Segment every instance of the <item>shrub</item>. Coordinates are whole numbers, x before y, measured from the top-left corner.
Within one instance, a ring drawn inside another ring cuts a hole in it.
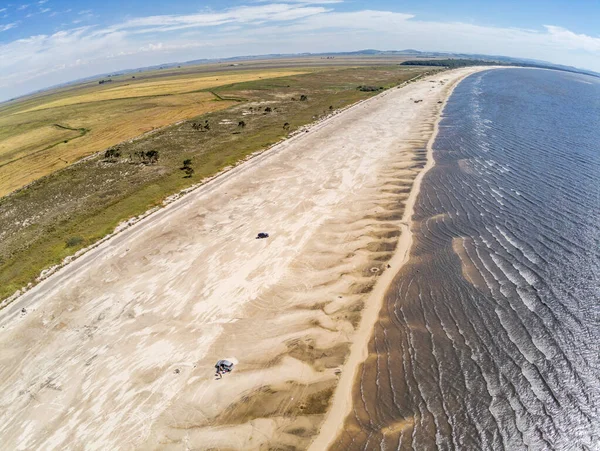
[[[357,88],[359,91],[366,92],[376,92],[384,89],[381,87],[370,86],[364,85],[362,85]]]
[[[65,242],[67,248],[70,247],[74,247],[79,245],[84,242],[84,239],[82,237],[78,236],[72,236],[74,237],[69,237]]]

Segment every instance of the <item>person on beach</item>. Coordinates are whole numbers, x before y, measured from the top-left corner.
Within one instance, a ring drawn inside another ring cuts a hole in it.
[[[234,363],[227,361],[229,360],[219,360],[215,366],[216,370],[216,374],[215,375],[218,379],[222,379],[223,374],[231,372],[233,368]]]

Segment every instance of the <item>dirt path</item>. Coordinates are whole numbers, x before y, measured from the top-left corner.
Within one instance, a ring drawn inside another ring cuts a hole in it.
[[[261,445],[306,447],[318,431],[330,397],[339,378],[359,324],[361,312],[377,279],[386,272],[406,223],[405,206],[414,181],[427,162],[425,147],[442,102],[455,82],[475,69],[464,69],[434,76],[364,102],[215,180],[90,252],[24,295],[0,315],[0,440],[10,449],[102,448],[109,449],[207,447],[253,449]],[[213,365],[219,358],[238,359],[234,372],[217,381],[213,376]],[[257,232],[269,232],[270,239],[255,240]]]

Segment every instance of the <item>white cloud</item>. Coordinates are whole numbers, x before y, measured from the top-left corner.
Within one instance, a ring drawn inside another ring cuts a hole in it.
[[[24,4],[20,5],[17,9],[19,11],[26,9],[29,7],[29,4]]]
[[[8,8],[0,8],[0,13],[5,12],[7,9]]]
[[[568,49],[583,49],[590,52],[600,52],[600,37],[593,37],[582,34],[577,34],[562,27],[549,25],[545,25],[549,35],[549,39],[554,43]]]
[[[58,11],[53,11],[47,16],[50,17],[54,17],[59,15],[66,14],[72,11],[71,9],[66,9],[68,10]]]
[[[413,15],[396,12],[369,10],[342,12],[323,5],[337,3],[333,0],[283,1],[283,3],[260,2],[227,10],[202,12],[197,14],[136,17],[108,27],[79,26],[52,34],[39,35],[0,44],[0,100],[50,85],[100,73],[174,61],[235,56],[251,54],[342,51],[375,48],[385,50],[411,48],[429,50],[495,54],[542,59],[600,70],[600,38],[576,33],[558,26],[547,25],[535,30],[482,26],[470,23],[424,21]],[[92,13],[84,9],[72,23],[76,24]],[[0,26],[0,32],[17,26],[17,22]]]
[[[136,33],[145,33],[165,31],[170,31],[187,28],[219,26],[233,23],[246,24],[260,24],[268,22],[291,21],[327,12],[328,10],[322,7],[286,4],[271,4],[260,6],[244,6],[217,13],[203,13],[188,15],[170,15],[154,16],[132,19],[112,27],[116,30],[130,30]]]
[[[0,25],[0,32],[3,32],[11,29],[17,27],[18,23],[16,22],[12,23],[11,23]]]

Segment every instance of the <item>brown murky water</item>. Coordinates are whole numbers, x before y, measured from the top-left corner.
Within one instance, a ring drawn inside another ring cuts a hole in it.
[[[436,165],[425,177],[416,207],[412,260],[397,276],[390,289],[370,343],[368,359],[361,368],[353,393],[353,411],[333,449],[356,450],[426,449],[589,450],[600,447],[600,79],[550,71],[511,69],[485,72],[471,76],[457,88],[446,109],[435,148]]]

